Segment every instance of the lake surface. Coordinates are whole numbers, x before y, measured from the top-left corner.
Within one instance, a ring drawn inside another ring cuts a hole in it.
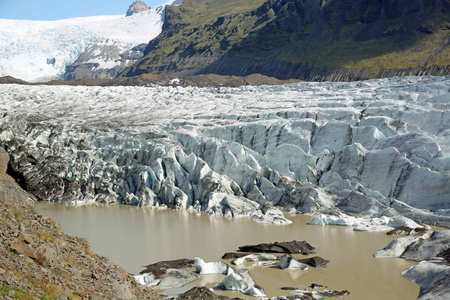
[[[310,267],[308,271],[289,271],[268,267],[253,267],[251,262],[241,267],[248,268],[256,283],[264,288],[268,297],[288,295],[289,291],[282,291],[280,287],[293,287],[306,288],[313,283],[324,285],[331,289],[348,289],[351,294],[343,299],[385,299],[397,299],[401,300],[416,299],[419,293],[419,286],[401,277],[401,272],[415,264],[399,259],[376,259],[372,256],[374,252],[384,247],[394,238],[383,233],[354,232],[351,227],[333,226],[319,226],[307,225],[311,217],[302,215],[288,216],[294,223],[288,226],[281,226],[257,224],[249,219],[228,219],[221,217],[210,217],[205,214],[198,215],[184,211],[159,211],[128,206],[105,206],[99,205],[79,207],[72,207],[38,202],[35,206],[38,213],[56,220],[60,223],[66,233],[88,239],[94,251],[109,258],[131,273],[139,273],[144,265],[164,260],[200,257],[207,261],[217,261],[226,252],[236,251],[239,246],[267,242],[299,240],[305,240],[316,248],[316,254],[330,261],[326,268],[316,268]],[[210,287],[224,279],[223,275],[206,276],[189,286],[204,285]],[[256,299],[251,297],[245,297],[240,292],[220,292],[226,296]],[[297,259],[308,256],[297,255]]]

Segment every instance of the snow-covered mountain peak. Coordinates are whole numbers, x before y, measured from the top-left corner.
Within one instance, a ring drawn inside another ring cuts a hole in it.
[[[164,7],[175,2],[171,0],[164,5],[127,17],[120,15],[86,17],[60,20],[56,21],[36,21],[0,19],[0,69],[0,76],[8,75],[28,81],[38,81],[58,78],[64,75],[66,67],[74,63],[82,53],[97,44],[107,44],[118,48],[120,54],[142,43],[147,43],[160,33],[164,20]],[[116,65],[120,65],[119,57],[114,57]]]

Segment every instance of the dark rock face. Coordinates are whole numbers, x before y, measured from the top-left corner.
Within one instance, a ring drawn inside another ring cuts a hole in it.
[[[166,21],[161,35],[149,43],[145,51],[145,58],[124,72],[122,76],[133,76],[145,73],[169,73],[181,76],[209,73],[244,76],[255,72],[282,79],[293,78],[318,81],[330,80],[347,81],[384,77],[411,75],[450,75],[448,41],[450,37],[450,5],[449,1],[433,0],[429,1],[417,0],[410,1],[346,0],[340,1],[292,0],[253,2],[253,9],[237,8],[232,11],[220,11],[220,16],[211,20],[207,18],[212,12],[205,11],[203,16],[200,4],[214,2],[215,9],[221,5],[214,0],[185,1],[180,9],[173,8],[166,10]],[[405,56],[394,56],[395,52],[403,52]],[[194,19],[191,9],[199,11]],[[201,18],[202,23],[192,21]]]
[[[294,241],[288,242],[278,242],[272,243],[266,244],[268,243],[263,243],[256,245],[248,245],[239,247],[239,250],[245,252],[254,252],[275,253],[301,254],[306,255],[313,253],[315,248],[305,241]]]
[[[126,14],[127,17],[137,13],[139,13],[150,10],[150,7],[147,6],[145,2],[137,0],[135,0],[130,6]]]

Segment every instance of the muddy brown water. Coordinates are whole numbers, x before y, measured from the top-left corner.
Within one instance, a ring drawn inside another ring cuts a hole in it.
[[[210,217],[205,214],[198,215],[184,211],[160,211],[124,206],[97,206],[71,207],[45,203],[38,203],[34,206],[38,212],[59,222],[66,233],[88,239],[92,246],[93,250],[117,263],[130,273],[138,273],[142,270],[141,266],[163,260],[200,257],[207,261],[217,261],[226,252],[236,251],[240,245],[279,241],[306,240],[317,249],[315,254],[331,261],[326,268],[310,268],[306,271],[292,271],[282,270],[272,267],[253,267],[251,262],[239,267],[249,269],[256,283],[264,288],[268,297],[290,294],[279,288],[284,287],[306,288],[313,283],[324,285],[331,289],[348,289],[351,294],[343,299],[397,299],[401,300],[416,299],[419,293],[419,286],[401,277],[401,272],[414,265],[414,263],[399,259],[377,259],[372,256],[374,252],[386,246],[394,237],[382,233],[354,232],[351,227],[333,226],[316,226],[307,224],[311,218],[304,215],[287,216],[294,222],[288,226],[279,226],[258,224],[246,218],[230,220],[222,217]],[[223,279],[224,275],[208,275],[184,288],[166,291],[170,293],[182,291],[194,285],[204,285],[211,287]],[[227,296],[254,299],[235,292],[225,291],[220,293]],[[299,259],[307,256],[297,255]]]

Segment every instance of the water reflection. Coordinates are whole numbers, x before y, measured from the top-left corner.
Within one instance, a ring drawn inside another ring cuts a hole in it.
[[[226,252],[236,251],[240,245],[280,241],[305,240],[317,248],[317,255],[331,261],[326,268],[311,268],[307,271],[287,271],[267,266],[254,268],[251,263],[244,264],[241,268],[248,268],[257,283],[264,287],[268,296],[287,295],[288,291],[279,290],[287,286],[305,288],[314,283],[325,285],[332,289],[348,289],[352,294],[345,299],[417,299],[419,287],[403,278],[400,273],[414,264],[401,259],[374,259],[372,254],[389,243],[394,238],[381,233],[354,232],[350,227],[307,225],[311,217],[299,215],[291,217],[293,224],[288,226],[261,225],[246,219],[229,220],[221,217],[210,217],[204,214],[198,215],[184,211],[158,211],[125,206],[102,206],[70,207],[38,202],[35,207],[39,213],[57,220],[68,234],[87,238],[96,252],[109,258],[117,263],[130,273],[137,273],[142,270],[141,266],[163,260],[200,257],[208,261],[216,261]],[[194,283],[211,287],[223,279],[223,275],[206,276]],[[244,298],[242,294],[235,292],[222,292],[226,295]]]

